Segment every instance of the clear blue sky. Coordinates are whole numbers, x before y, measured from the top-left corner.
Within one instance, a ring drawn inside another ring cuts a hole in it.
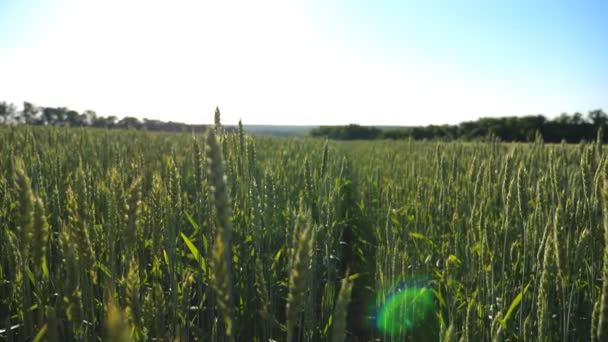
[[[20,101],[27,100],[40,104],[97,110],[102,115],[126,115],[193,122],[211,122],[214,106],[219,105],[226,121],[265,124],[344,124],[349,123],[407,125],[454,123],[483,116],[542,114],[554,116],[562,112],[586,111],[597,108],[608,110],[608,1],[519,1],[344,1],[154,1],[122,0],[91,1],[73,0],[41,1],[0,0],[0,100]]]

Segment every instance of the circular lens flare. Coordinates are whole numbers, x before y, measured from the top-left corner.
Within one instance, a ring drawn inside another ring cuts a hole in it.
[[[376,321],[376,328],[387,335],[394,336],[417,336],[425,338],[429,338],[437,333],[437,319],[435,307],[435,297],[431,288],[419,284],[412,286],[401,286],[391,294],[377,312]],[[405,281],[404,285],[409,282]]]

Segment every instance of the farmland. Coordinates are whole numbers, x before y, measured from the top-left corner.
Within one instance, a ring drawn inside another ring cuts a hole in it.
[[[243,134],[225,134],[219,124],[204,134],[164,133],[102,129],[0,126],[0,339],[26,341],[38,338],[53,341],[89,340],[275,341],[404,340],[430,341],[531,340],[608,340],[608,279],[606,238],[606,147],[592,141],[575,145],[535,143],[397,141],[333,142],[320,139],[251,137]]]

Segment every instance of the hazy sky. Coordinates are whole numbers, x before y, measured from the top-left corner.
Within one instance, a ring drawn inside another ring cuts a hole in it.
[[[256,0],[252,1],[12,0],[0,0],[0,99],[19,103],[26,100],[45,106],[65,106],[79,110],[92,109],[103,115],[132,116],[196,123],[212,123],[215,105],[221,108],[224,123],[235,123],[241,117],[245,124],[345,124],[408,125],[453,123],[485,116],[541,114],[549,115],[608,107],[608,0],[590,1],[580,0],[422,1],[320,1]]]

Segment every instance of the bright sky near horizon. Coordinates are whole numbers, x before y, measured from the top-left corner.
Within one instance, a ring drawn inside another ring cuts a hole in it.
[[[31,102],[44,106],[63,106],[79,110],[92,109],[101,115],[132,116],[192,123],[212,123],[215,106],[220,107],[224,124],[234,124],[242,117],[244,124],[322,124],[417,125],[455,123],[484,116],[540,114],[550,115],[608,107],[608,0],[389,1],[336,0],[172,1],[136,0],[0,0],[0,101]]]

